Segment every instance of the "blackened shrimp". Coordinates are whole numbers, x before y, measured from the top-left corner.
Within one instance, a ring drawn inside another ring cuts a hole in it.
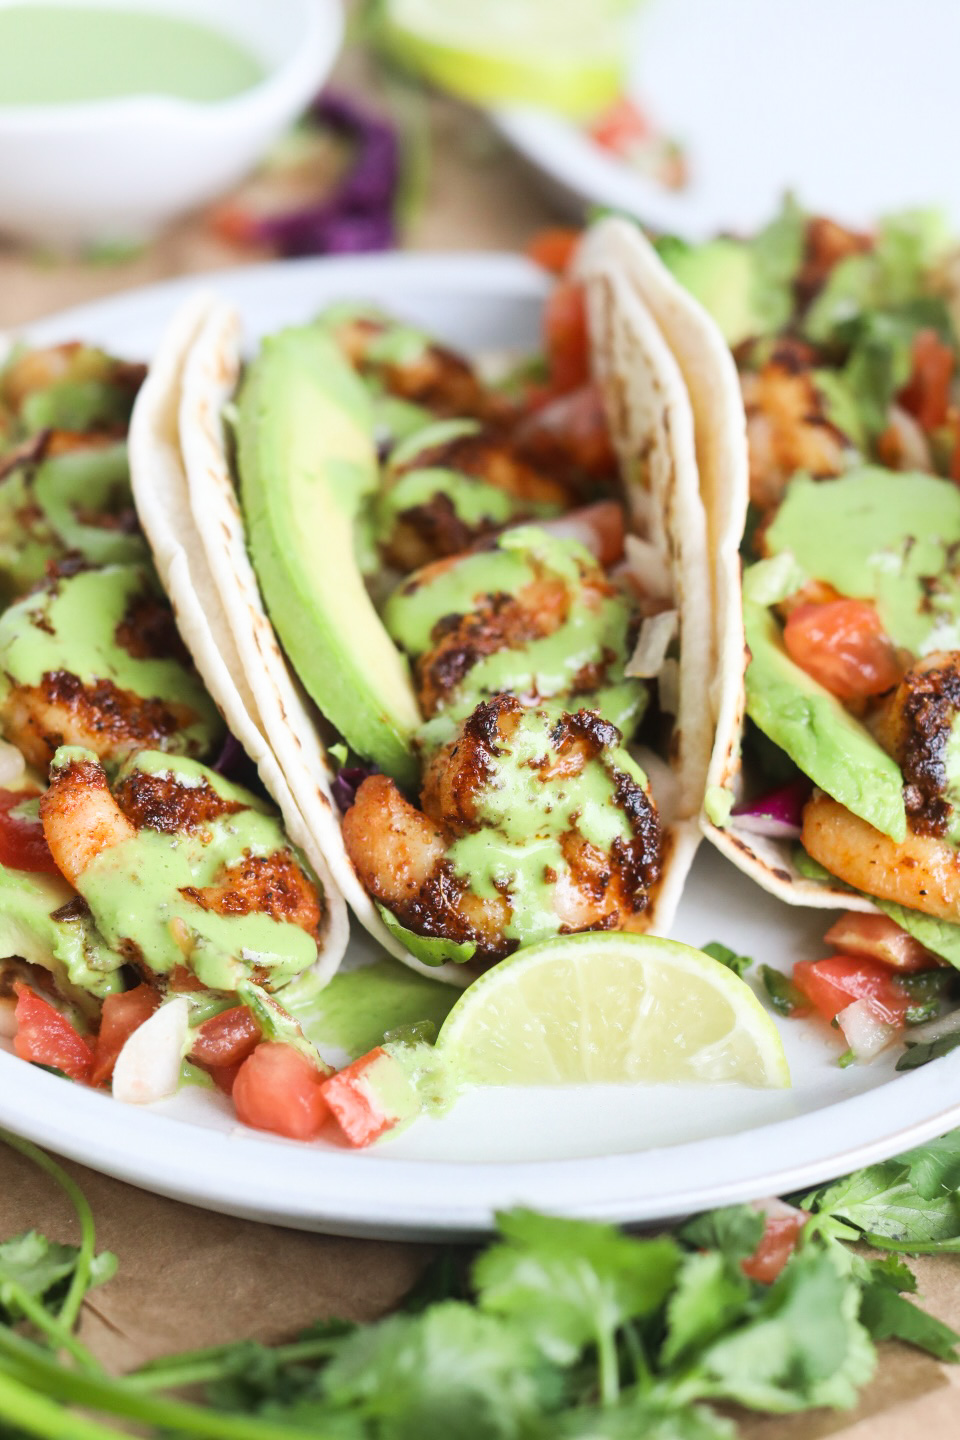
[[[122,769],[112,789],[102,765],[92,752],[69,748],[58,751],[39,807],[44,836],[59,870],[87,902],[98,927],[109,943],[151,981],[184,966],[211,988],[230,989],[239,978],[281,983],[313,962],[325,908],[322,892],[284,836],[277,819],[256,798],[193,762],[147,751]]]
[[[478,958],[493,960],[546,935],[590,929],[641,929],[661,872],[661,828],[644,776],[622,747],[619,732],[592,710],[571,713],[558,704],[525,709],[514,697],[503,695],[476,707],[452,741],[432,756],[425,769],[420,810],[413,806],[386,776],[367,778],[342,823],[349,856],[366,888],[405,926],[416,934],[475,944]]]
[[[750,498],[763,511],[778,503],[788,482],[797,471],[806,471],[818,479],[839,474],[845,469],[851,444],[827,418],[824,402],[814,383],[812,351],[800,342],[789,340],[780,343],[770,358],[757,370],[741,373],[741,385],[746,413],[750,471]]]

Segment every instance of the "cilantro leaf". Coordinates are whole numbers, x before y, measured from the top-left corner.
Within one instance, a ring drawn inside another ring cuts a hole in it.
[[[669,1239],[638,1240],[626,1236],[612,1226],[545,1216],[521,1209],[497,1216],[502,1240],[479,1258],[472,1273],[482,1310],[512,1318],[525,1327],[546,1355],[559,1365],[571,1364],[588,1343],[602,1344],[626,1320],[650,1314],[663,1303],[673,1283],[681,1255],[675,1242]]]
[[[727,1257],[716,1250],[690,1255],[685,1259],[667,1306],[667,1333],[660,1355],[661,1363],[669,1366],[683,1359],[729,1330],[741,1316],[751,1296],[751,1285],[738,1265],[731,1265]]]
[[[719,1250],[734,1264],[753,1254],[760,1242],[766,1225],[763,1214],[747,1205],[725,1207],[699,1215],[684,1225],[679,1232],[680,1239],[686,1244],[700,1249]]]
[[[739,955],[733,950],[718,941],[711,941],[701,947],[703,952],[716,960],[742,978],[745,972],[753,963],[753,958],[745,955]]]
[[[905,1071],[917,1068],[948,1054],[960,1045],[960,1027],[957,1030],[940,1036],[932,1041],[922,1042],[905,1040],[906,1049],[898,1059],[895,1067],[897,1071]]]
[[[861,1295],[857,1283],[840,1271],[828,1251],[808,1247],[796,1253],[756,1307],[752,1318],[701,1351],[694,1373],[684,1382],[689,1387],[701,1382],[695,1398],[723,1398],[757,1409],[786,1413],[816,1406],[848,1407],[856,1401],[858,1388],[872,1376],[876,1357],[870,1338],[857,1317]]]
[[[906,1161],[902,1158],[867,1167],[817,1192],[803,1202],[804,1207],[825,1213],[853,1227],[878,1248],[895,1248],[907,1251],[960,1249],[960,1194],[942,1188],[936,1193],[924,1194],[911,1179],[911,1171],[919,1163],[921,1180],[929,1173],[917,1159]]]
[[[960,1341],[960,1335],[944,1323],[920,1309],[891,1286],[876,1280],[864,1289],[861,1300],[860,1319],[875,1341],[894,1338],[928,1352],[945,1363],[955,1363],[958,1358],[956,1348]]]
[[[760,976],[765,990],[772,1006],[777,1013],[787,1017],[796,1015],[809,1009],[809,1004],[806,998],[794,983],[780,971],[764,963],[760,968]]]
[[[77,1246],[54,1243],[34,1230],[13,1237],[0,1245],[0,1314],[8,1319],[19,1318],[21,1312],[16,1301],[17,1289],[40,1302],[63,1292],[76,1267],[79,1251]],[[88,1288],[101,1284],[112,1277],[116,1269],[116,1258],[107,1251],[92,1259]]]
[[[910,1181],[921,1196],[927,1199],[936,1199],[945,1191],[955,1191],[960,1189],[960,1128],[940,1138],[902,1154],[897,1158],[909,1168]]]
[[[434,1306],[419,1315],[395,1315],[375,1325],[362,1327],[347,1338],[320,1378],[324,1396],[338,1408],[355,1408],[376,1423],[377,1440],[419,1440],[435,1436],[450,1440],[512,1440],[546,1411],[556,1409],[563,1397],[558,1377],[545,1363],[523,1330],[461,1302],[449,1301]]]
[[[537,1440],[642,1440],[697,1440],[736,1440],[737,1432],[733,1422],[703,1407],[694,1405],[677,1408],[651,1397],[630,1396],[614,1407],[577,1409],[551,1420],[542,1430],[536,1432]]]

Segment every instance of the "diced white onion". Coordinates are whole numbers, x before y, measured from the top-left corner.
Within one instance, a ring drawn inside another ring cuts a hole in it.
[[[658,698],[661,711],[675,716],[679,708],[679,663],[673,659],[665,659],[662,664],[658,677]]]
[[[642,594],[658,600],[673,600],[673,585],[669,565],[663,554],[649,541],[628,533],[624,540],[625,556],[623,570],[633,581]]]
[[[838,1014],[837,1021],[848,1045],[858,1061],[869,1061],[892,1041],[898,1032],[895,1027],[881,1020],[866,1000],[861,999],[854,1002]]]
[[[147,1104],[173,1094],[178,1088],[183,1052],[187,1039],[190,1013],[187,998],[179,997],[164,1004],[130,1035],[117,1058],[113,1076],[112,1091],[115,1098],[129,1104]]]
[[[783,1219],[801,1216],[807,1213],[783,1200],[775,1197],[750,1202],[750,1208],[770,1219]]]
[[[0,788],[9,788],[21,780],[25,772],[25,762],[23,756],[17,747],[6,742],[0,741]]]
[[[624,670],[626,677],[648,679],[656,678],[660,673],[670,645],[679,632],[679,611],[670,609],[648,617],[642,621],[635,649]]]

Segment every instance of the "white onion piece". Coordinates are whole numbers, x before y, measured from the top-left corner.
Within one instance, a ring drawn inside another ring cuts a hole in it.
[[[673,659],[664,659],[658,677],[658,700],[661,711],[676,716],[679,706],[679,663]]]
[[[23,778],[26,768],[24,758],[17,747],[6,742],[0,741],[0,788],[10,788]]]
[[[624,674],[630,678],[653,679],[660,674],[670,645],[679,632],[679,611],[670,609],[648,617],[642,623],[634,651],[625,667]]]
[[[17,1022],[15,1017],[16,1001],[9,997],[4,997],[0,1002],[0,1038],[7,1039],[12,1039],[17,1031]]]
[[[861,999],[854,1002],[838,1014],[837,1021],[849,1047],[858,1061],[868,1061],[888,1045],[898,1033],[897,1028],[881,1020],[866,1000]]]
[[[666,558],[651,542],[629,533],[625,537],[624,544],[626,558],[621,570],[614,573],[624,573],[632,580],[643,595],[660,600],[673,600],[673,581]]]
[[[164,1004],[130,1035],[120,1052],[113,1072],[112,1091],[115,1098],[129,1104],[148,1104],[175,1093],[178,1087],[184,1047],[187,1041],[190,1011],[187,998],[179,997]]]
[[[904,471],[916,470],[929,472],[934,470],[928,440],[918,421],[910,414],[895,404],[891,409],[888,417],[890,425],[895,431],[902,451],[896,468]]]
[[[780,819],[771,815],[741,813],[732,815],[731,822],[736,830],[770,838],[799,839],[802,833],[801,827]]]
[[[775,1197],[750,1202],[750,1208],[756,1212],[762,1214],[768,1219],[783,1219],[806,1215],[808,1213],[776,1197]]]

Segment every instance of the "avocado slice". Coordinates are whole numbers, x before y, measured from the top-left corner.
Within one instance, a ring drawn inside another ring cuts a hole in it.
[[[246,374],[238,399],[237,464],[252,559],[272,622],[304,686],[323,713],[357,753],[406,786],[417,783],[418,769],[409,738],[421,721],[407,665],[384,628],[367,593],[355,554],[355,526],[363,505],[378,487],[372,406],[363,385],[327,334],[313,326],[285,330],[267,339]]]
[[[767,608],[754,602],[744,602],[744,625],[751,658],[746,674],[747,712],[759,729],[784,750],[816,785],[859,817],[898,842],[906,837],[906,820],[900,768],[838,700],[791,660],[782,645],[775,620]]]

